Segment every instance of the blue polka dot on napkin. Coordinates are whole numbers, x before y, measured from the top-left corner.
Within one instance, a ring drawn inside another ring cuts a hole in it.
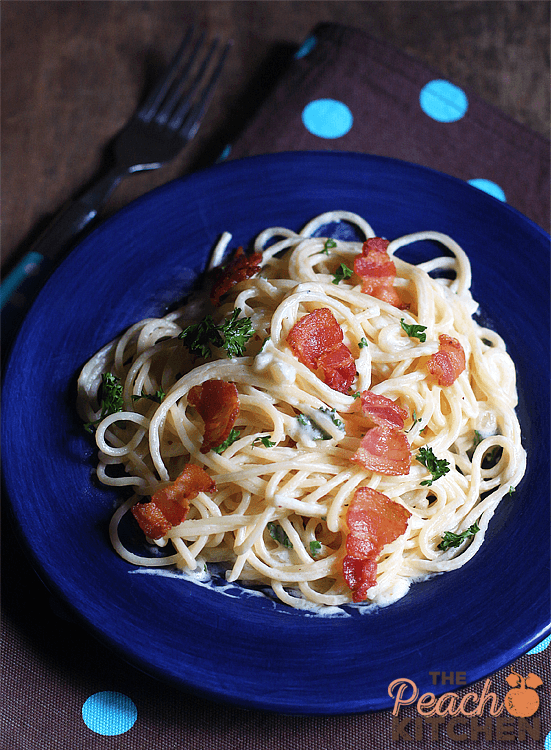
[[[342,102],[337,100],[324,98],[311,101],[304,109],[302,113],[302,121],[307,130],[318,137],[330,139],[338,138],[344,135],[351,129],[353,122],[353,116],[347,105]]]
[[[82,709],[82,718],[89,729],[97,734],[108,736],[123,734],[133,726],[137,718],[137,709],[133,701],[127,696],[119,692],[103,691],[91,695],[84,703]]]

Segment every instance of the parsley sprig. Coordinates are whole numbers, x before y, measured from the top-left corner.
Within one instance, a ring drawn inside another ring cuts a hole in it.
[[[271,538],[278,542],[280,544],[289,549],[293,549],[293,545],[284,529],[278,524],[274,522],[268,522],[267,527]]]
[[[426,326],[415,324],[409,324],[405,323],[405,319],[402,318],[400,322],[402,328],[410,338],[414,337],[419,339],[422,343],[426,341]]]
[[[310,551],[312,555],[312,556],[316,556],[319,552],[321,549],[322,544],[318,541],[317,540],[313,541],[310,541]]]
[[[332,283],[337,285],[340,281],[345,280],[351,277],[354,271],[343,263],[341,263],[339,267],[333,275],[333,279]]]
[[[421,447],[416,457],[416,460],[427,468],[432,475],[432,479],[422,481],[420,485],[427,486],[431,486],[435,481],[449,472],[449,462],[445,459],[439,459],[435,456],[431,447]]]
[[[310,417],[302,413],[299,413],[296,418],[299,423],[300,424],[308,429],[313,440],[317,441],[322,440],[330,440],[332,437],[323,427]],[[326,416],[327,416],[338,429],[344,432],[345,428],[344,422],[338,417],[335,409],[325,408],[322,407],[317,410]]]
[[[212,356],[211,345],[225,350],[229,358],[242,356],[248,341],[254,334],[251,319],[246,317],[238,318],[241,312],[241,308],[236,308],[228,319],[219,325],[215,324],[211,315],[207,315],[202,321],[188,326],[178,335],[190,352],[207,359]]]
[[[329,255],[329,249],[337,246],[337,244],[335,240],[331,238],[328,238],[325,242],[323,248],[320,252],[326,255]]]
[[[271,448],[276,445],[274,441],[273,443],[269,438],[269,436],[258,436],[253,440],[252,445],[254,447],[258,447],[262,445],[267,448]]]
[[[144,393],[143,388],[141,395],[132,395],[132,400],[135,401],[145,398],[152,401],[160,404],[167,394],[161,389],[159,389],[153,394],[148,394]]]
[[[239,439],[240,435],[240,430],[232,428],[228,437],[223,443],[216,447],[212,448],[213,451],[219,454],[223,453],[227,448]]]
[[[459,547],[462,542],[470,537],[475,535],[480,530],[476,521],[466,530],[458,534],[448,531],[443,534],[442,540],[438,546],[438,548],[444,551],[448,550],[450,548]]]
[[[106,416],[122,411],[124,407],[122,394],[123,388],[120,379],[111,372],[102,373],[102,381],[99,392],[100,396],[100,406],[101,408],[100,417],[93,421],[85,424],[84,426],[87,431],[92,432],[94,427],[98,425]]]

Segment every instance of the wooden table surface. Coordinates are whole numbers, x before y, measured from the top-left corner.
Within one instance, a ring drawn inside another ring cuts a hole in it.
[[[214,101],[196,139],[174,163],[160,170],[133,176],[121,183],[101,215],[109,215],[132,199],[178,175],[214,161],[222,147],[254,111],[287,60],[319,21],[334,21],[361,28],[427,63],[459,86],[464,85],[519,122],[549,137],[549,3],[545,0],[377,1],[280,1],[104,0],[98,1],[4,0],[2,9],[2,269],[4,274],[29,246],[49,217],[97,171],[104,145],[125,122],[154,72],[169,59],[190,22],[197,22],[210,34],[233,40],[234,45]]]

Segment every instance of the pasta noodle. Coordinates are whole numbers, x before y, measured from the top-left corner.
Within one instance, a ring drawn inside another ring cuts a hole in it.
[[[175,565],[200,578],[207,564],[223,564],[227,581],[270,586],[280,600],[296,608],[320,608],[350,604],[353,593],[342,571],[348,532],[347,511],[358,488],[371,488],[409,512],[406,531],[382,548],[377,560],[376,579],[364,601],[384,606],[406,594],[411,582],[461,567],[477,553],[498,503],[521,481],[526,463],[516,411],[515,367],[500,336],[475,321],[478,304],[472,300],[470,263],[465,253],[450,237],[435,231],[419,232],[390,241],[387,251],[396,268],[394,287],[406,304],[400,308],[363,291],[356,274],[336,279],[339,263],[351,270],[362,249],[362,241],[330,240],[315,235],[330,222],[351,222],[366,239],[376,237],[369,223],[355,214],[336,210],[313,219],[298,233],[278,226],[267,229],[256,238],[254,251],[262,256],[260,272],[235,284],[211,313],[214,321],[249,318],[254,332],[242,356],[228,357],[223,349],[212,343],[213,357],[197,357],[178,336],[203,315],[196,300],[162,317],[142,320],[98,352],[83,368],[78,383],[78,405],[83,421],[97,423],[95,437],[99,451],[98,478],[107,485],[132,488],[133,494],[115,511],[109,532],[116,551],[133,565],[146,566]],[[173,554],[163,557],[134,554],[124,547],[118,532],[119,522],[135,503],[147,501],[160,488],[169,486],[189,463],[202,467],[217,485],[215,493],[198,492],[185,519],[156,542],[160,547],[172,543]],[[330,310],[343,332],[343,341],[354,358],[356,374],[351,390],[344,393],[329,386],[319,371],[299,360],[287,339],[296,322],[321,307]],[[409,473],[394,475],[375,472],[352,460],[369,425],[357,395],[365,390],[391,400],[407,413],[404,428],[411,454]],[[226,450],[201,452],[205,424],[187,397],[192,389],[210,380],[221,380],[236,385],[240,406],[232,438]],[[426,366],[438,349],[441,334],[454,338],[465,353],[466,367],[450,386],[439,385]],[[122,386],[122,408],[101,418],[101,385],[104,374],[111,373]],[[448,251],[416,266],[399,258],[401,249],[423,239]],[[420,456],[426,448],[447,465],[447,471],[433,482]],[[210,265],[218,265],[231,238],[224,233]],[[448,531],[456,535],[455,547],[441,544]],[[422,326],[425,336],[408,335],[407,326]]]

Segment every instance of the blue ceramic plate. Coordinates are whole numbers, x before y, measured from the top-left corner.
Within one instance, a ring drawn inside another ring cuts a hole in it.
[[[382,709],[393,705],[387,691],[390,681],[403,676],[415,681],[421,692],[435,691],[429,671],[465,672],[469,682],[482,678],[528,651],[549,633],[549,500],[548,347],[549,239],[542,230],[508,206],[456,179],[404,162],[355,154],[307,152],[264,156],[222,164],[165,186],[136,201],[101,226],[72,253],[48,281],[23,324],[6,369],[3,400],[4,477],[9,500],[35,565],[53,590],[63,597],[96,635],[138,667],[172,684],[245,707],[267,709],[292,714],[338,714]],[[380,235],[390,238],[428,228],[452,235],[471,256],[474,294],[487,317],[504,338],[517,365],[520,395],[519,413],[528,455],[528,471],[517,491],[500,505],[481,551],[462,569],[413,586],[407,596],[393,605],[367,615],[353,609],[346,616],[331,618],[311,616],[238,589],[205,588],[179,578],[138,573],[111,550],[106,529],[118,496],[91,481],[96,451],[75,412],[75,381],[81,366],[95,351],[138,319],[158,315],[187,292],[204,267],[209,253],[222,230],[232,232],[234,245],[247,244],[265,227],[278,224],[297,230],[310,218],[329,209],[346,209],[363,215]]]

